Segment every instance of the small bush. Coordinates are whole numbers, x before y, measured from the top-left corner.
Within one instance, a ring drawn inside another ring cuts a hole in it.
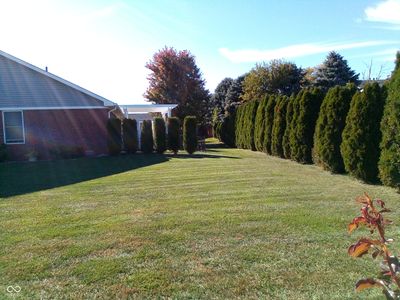
[[[286,110],[288,102],[288,98],[285,96],[280,96],[277,101],[275,108],[273,125],[271,139],[271,151],[274,156],[284,157],[283,148],[283,136],[285,132],[286,126]]]
[[[154,147],[156,152],[160,154],[164,153],[166,150],[166,128],[164,119],[161,117],[156,117],[153,122],[154,130]]]
[[[346,171],[356,178],[369,182],[376,182],[378,174],[378,163],[380,152],[379,145],[381,141],[381,135],[380,126],[386,94],[385,90],[375,83],[365,85],[364,90],[355,94],[352,98],[349,111],[346,120],[346,124],[342,134],[341,152]]]
[[[8,157],[7,148],[6,144],[2,143],[4,144],[0,144],[0,162],[2,162],[6,161]]]
[[[120,119],[114,118],[113,119],[109,119],[107,122],[107,133],[108,131],[107,143],[110,156],[111,155],[116,155],[120,154],[122,147],[121,127],[121,123]]]
[[[179,140],[180,132],[180,122],[178,118],[176,117],[171,117],[169,118],[168,119],[167,126],[168,130],[167,137],[167,144],[168,150],[172,151],[175,154],[177,154],[180,147],[180,138]]]
[[[190,154],[194,153],[196,151],[197,145],[197,121],[195,116],[186,116],[184,120],[183,127],[183,142],[184,150],[185,150]]]
[[[138,148],[138,139],[137,128],[137,124],[136,120],[132,119],[124,119],[123,122],[123,141],[126,153],[136,153]]]
[[[142,122],[141,131],[141,151],[146,154],[152,153],[153,151],[153,140],[152,125],[152,121],[150,120],[145,120]]]
[[[346,118],[350,105],[351,100],[356,90],[355,84],[344,86],[337,86],[330,89],[326,95],[322,103],[318,119],[316,124],[314,140],[314,163],[333,173],[344,173],[344,166],[342,157],[340,151],[340,147],[342,140],[342,134],[345,124]]]

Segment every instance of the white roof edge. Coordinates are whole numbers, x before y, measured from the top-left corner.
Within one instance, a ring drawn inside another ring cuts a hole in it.
[[[150,103],[148,104],[134,104],[122,105],[124,104],[119,105],[120,107],[127,108],[131,108],[148,107],[153,107],[157,108],[157,107],[161,108],[165,107],[166,108],[174,108],[178,106],[178,104],[154,104]]]
[[[1,50],[0,51],[0,55],[1,55],[15,62],[31,69],[41,74],[53,79],[66,85],[103,102],[105,106],[116,106],[117,104],[107,99],[87,90],[75,84],[55,75],[39,68],[31,64],[11,55]]]

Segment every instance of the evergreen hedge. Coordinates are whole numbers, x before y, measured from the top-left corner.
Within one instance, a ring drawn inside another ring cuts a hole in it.
[[[258,106],[255,119],[254,134],[254,141],[255,149],[260,152],[264,151],[264,145],[265,123],[265,111],[267,104],[269,98],[266,96],[264,96],[258,105]]]
[[[264,137],[263,148],[266,153],[271,154],[272,154],[272,147],[271,149],[272,141],[272,131],[274,120],[274,114],[277,97],[276,95],[269,95],[265,110],[265,114],[264,119],[265,117]]]
[[[291,123],[293,116],[293,104],[295,100],[295,95],[293,94],[288,100],[286,110],[286,120],[285,129],[282,141],[283,155],[284,158],[289,159],[291,158],[290,147],[290,141]]]
[[[340,146],[342,142],[342,133],[345,126],[346,118],[350,105],[351,100],[356,90],[355,84],[344,86],[337,86],[330,89],[326,95],[322,103],[318,119],[316,125],[314,139],[314,162],[332,173],[344,173],[344,165],[340,150]]]
[[[153,121],[153,126],[154,126],[153,130],[154,134],[154,148],[157,153],[161,154],[165,152],[166,150],[166,128],[164,119],[161,117],[155,117]]]
[[[248,149],[255,150],[254,137],[254,131],[256,115],[258,102],[254,100],[252,101],[248,101],[239,106],[237,111],[236,126],[235,130],[236,142],[238,148]]]
[[[381,124],[382,140],[380,144],[381,152],[379,163],[379,176],[383,184],[400,189],[400,66],[400,52],[398,52],[397,70],[395,69],[388,87],[388,93],[387,102],[385,106]]]
[[[141,131],[141,151],[146,154],[154,152],[153,151],[153,139],[152,124],[151,120],[145,120],[142,122]]]
[[[184,150],[186,150],[189,154],[193,154],[196,151],[197,147],[197,121],[195,116],[186,116],[184,120],[183,127],[183,142]]]
[[[378,163],[380,152],[379,145],[381,141],[381,135],[380,126],[386,94],[385,89],[380,87],[377,83],[372,83],[365,85],[363,92],[358,92],[354,95],[350,104],[350,108],[346,120],[346,124],[342,136],[341,152],[346,171],[356,178],[369,182],[376,182],[378,174]]]
[[[123,142],[125,150],[128,153],[132,153],[132,154],[137,152],[138,144],[137,123],[135,119],[124,119],[122,124],[123,138]]]
[[[108,119],[107,124],[107,142],[108,150],[110,155],[116,155],[120,154],[122,147],[121,125],[121,120],[117,118],[111,118],[113,119]]]
[[[316,122],[323,97],[323,91],[317,88],[307,89],[297,97],[298,100],[296,108],[296,115],[294,125],[291,129],[292,132],[291,137],[291,158],[300,163],[312,163],[312,157],[313,139]]]
[[[285,96],[280,96],[277,98],[277,102],[275,106],[274,117],[271,139],[271,151],[273,155],[284,158],[283,147],[283,137],[285,132],[286,126],[286,111],[288,103],[288,98]]]
[[[172,151],[175,154],[177,154],[179,150],[180,144],[180,137],[179,139],[180,133],[180,122],[178,118],[176,117],[169,117],[167,123],[167,129],[168,127],[167,134],[167,144],[168,150]]]

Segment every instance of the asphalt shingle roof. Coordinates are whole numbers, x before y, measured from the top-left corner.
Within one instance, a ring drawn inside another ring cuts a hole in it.
[[[28,107],[60,107],[83,106],[104,106],[104,102],[78,90],[64,83],[43,74],[0,54],[0,108],[15,107],[21,108]]]

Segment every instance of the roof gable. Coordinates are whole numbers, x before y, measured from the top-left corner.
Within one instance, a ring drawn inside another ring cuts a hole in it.
[[[32,65],[10,55],[4,52],[0,51],[0,108],[13,107],[13,108],[36,107],[83,107],[88,106],[92,107],[97,106],[115,106],[115,103],[78,86],[57,76]]]

